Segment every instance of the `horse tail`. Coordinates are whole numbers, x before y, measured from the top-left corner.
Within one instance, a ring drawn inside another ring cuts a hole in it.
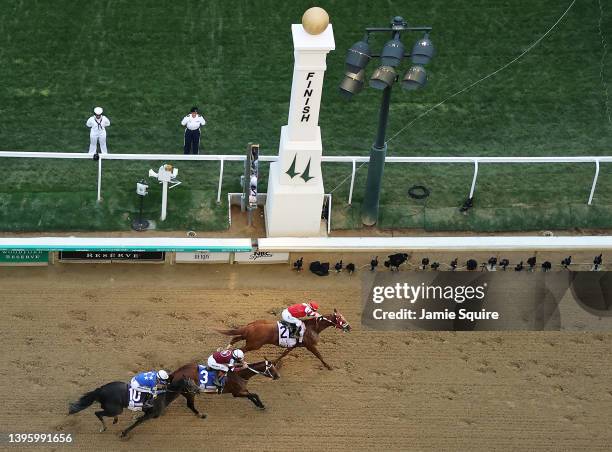
[[[89,392],[85,394],[77,401],[69,404],[69,415],[74,414],[81,411],[85,409],[91,405],[98,400],[101,391],[99,387],[93,391]]]
[[[217,331],[222,334],[230,336],[243,336],[244,328],[240,328],[221,330],[217,329],[216,331]]]

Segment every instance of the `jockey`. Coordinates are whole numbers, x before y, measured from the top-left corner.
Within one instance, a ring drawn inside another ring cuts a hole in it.
[[[228,349],[224,350],[215,352],[208,357],[207,364],[209,369],[213,369],[218,371],[214,383],[218,388],[222,387],[221,379],[231,370],[238,370],[247,365],[244,361],[244,352],[239,349],[232,350]]]
[[[143,396],[143,408],[153,408],[153,401],[157,396],[157,390],[169,384],[169,375],[165,370],[161,369],[158,371],[145,371],[138,374],[131,379],[130,386],[131,388],[136,390],[142,394],[151,394],[151,396]]]
[[[303,342],[303,338],[305,331],[305,325],[302,321],[320,317],[322,316],[317,312],[319,307],[318,303],[311,301],[310,302],[297,304],[287,307],[289,308],[284,309],[281,316],[283,320],[296,326],[299,332],[298,342]]]

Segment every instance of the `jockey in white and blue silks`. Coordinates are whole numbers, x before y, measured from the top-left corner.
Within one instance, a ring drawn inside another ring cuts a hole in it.
[[[145,371],[138,374],[131,379],[130,386],[133,389],[142,393],[150,394],[153,396],[151,397],[142,398],[144,403],[143,407],[152,407],[152,401],[157,395],[159,386],[166,386],[169,382],[169,374],[164,370],[162,369],[156,372],[154,370],[150,371]]]

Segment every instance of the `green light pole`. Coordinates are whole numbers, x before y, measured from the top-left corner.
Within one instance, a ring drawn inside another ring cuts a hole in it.
[[[361,218],[364,225],[371,226],[376,225],[378,218],[380,194],[387,148],[385,137],[388,120],[391,92],[391,86],[384,88],[382,101],[379,113],[379,120],[376,140],[371,149],[368,166],[368,171]]]
[[[397,16],[392,19],[390,27],[384,28],[366,28],[366,35],[349,49],[346,59],[346,74],[340,85],[340,91],[348,100],[363,89],[365,77],[365,68],[372,57],[379,57],[381,64],[373,73],[369,82],[370,87],[383,91],[383,95],[379,115],[378,128],[376,138],[370,152],[367,180],[362,208],[362,223],[367,226],[374,226],[378,220],[379,203],[387,146],[385,140],[389,111],[392,85],[399,79],[396,69],[404,57],[410,56],[413,64],[402,80],[402,88],[409,90],[415,90],[425,86],[427,78],[425,69],[422,67],[430,61],[434,53],[434,48],[429,38],[430,27],[410,27],[402,17]],[[384,46],[380,55],[375,55],[370,52],[368,41],[372,32],[392,32],[392,37]],[[401,40],[401,33],[406,31],[421,31],[426,33],[414,44],[411,54],[406,55]]]

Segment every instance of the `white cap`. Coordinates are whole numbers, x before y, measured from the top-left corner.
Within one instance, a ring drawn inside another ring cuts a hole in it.
[[[103,113],[103,109],[100,107],[95,107],[94,109],[94,113],[97,115],[101,115]]]
[[[162,369],[157,372],[157,376],[162,380],[167,380],[169,379],[169,375],[168,374],[165,370]]]
[[[244,354],[242,350],[238,349],[237,349],[233,351],[232,356],[236,359],[240,360],[244,359]]]

